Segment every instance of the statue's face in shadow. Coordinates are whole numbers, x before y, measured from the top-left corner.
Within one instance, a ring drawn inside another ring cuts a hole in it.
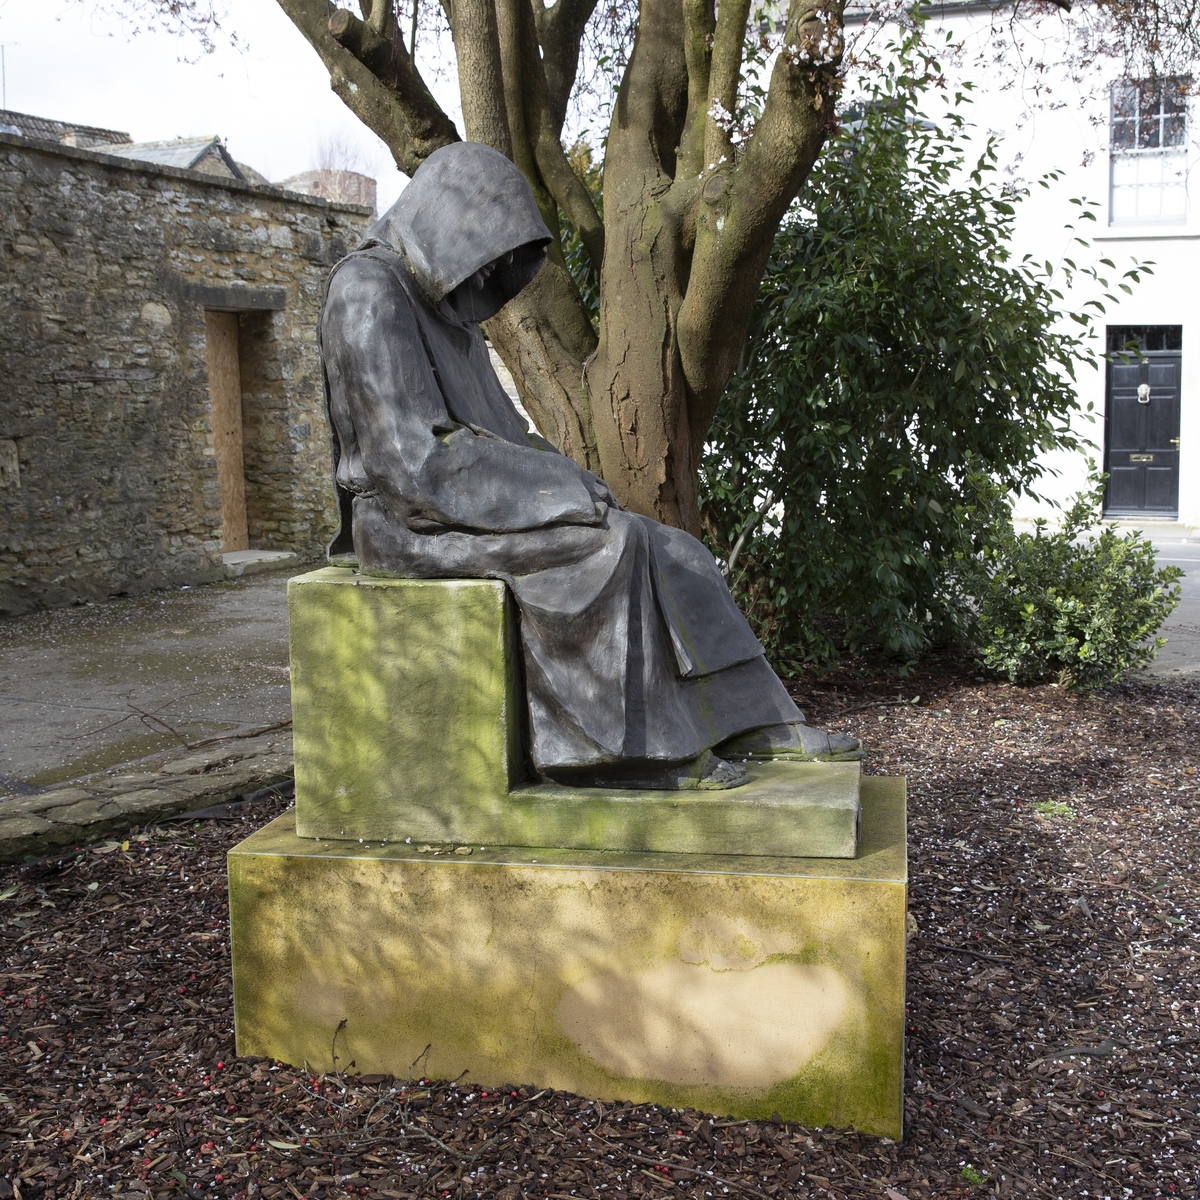
[[[479,323],[493,316],[535,276],[545,259],[545,247],[534,242],[508,252],[485,264],[469,276],[446,296],[446,302],[462,322]]]

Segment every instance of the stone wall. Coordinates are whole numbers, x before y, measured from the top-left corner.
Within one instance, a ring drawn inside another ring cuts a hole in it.
[[[321,291],[330,266],[360,239],[369,213],[357,207],[47,143],[0,135],[0,614],[221,577],[222,525],[206,368],[205,308],[238,312],[248,526],[251,546],[316,556],[331,533],[335,517],[316,333]]]
[[[377,206],[377,181],[372,177],[355,171],[326,168],[321,168],[289,177],[279,182],[280,186],[292,191],[308,195],[320,196],[333,202],[350,203],[364,206],[374,212]]]

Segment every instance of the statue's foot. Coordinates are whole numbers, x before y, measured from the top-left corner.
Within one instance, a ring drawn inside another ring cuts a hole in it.
[[[724,790],[737,787],[749,781],[748,769],[740,764],[727,761],[707,749],[695,759],[681,764],[664,764],[651,761],[619,762],[585,768],[569,768],[546,772],[549,779],[567,786],[635,790]]]
[[[803,723],[788,723],[764,727],[735,736],[716,747],[717,753],[728,759],[760,761],[778,760],[793,761],[853,761],[861,758],[863,753],[861,740],[845,734],[831,734]]]
[[[741,786],[749,781],[748,769],[739,763],[729,761],[707,750],[697,761],[700,765],[700,772],[696,785],[696,790],[724,790]]]

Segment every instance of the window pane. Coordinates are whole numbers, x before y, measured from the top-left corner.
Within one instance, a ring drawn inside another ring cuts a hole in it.
[[[1111,169],[1110,184],[1110,220],[1111,224],[1142,222],[1179,222],[1187,219],[1186,159],[1188,93],[1191,81],[1178,78],[1140,81],[1122,81],[1112,86],[1110,120]]]
[[[1183,221],[1187,216],[1186,149],[1136,151],[1113,154],[1111,161],[1110,219],[1113,224],[1138,222]]]
[[[1107,331],[1107,351],[1119,359],[1126,357],[1137,357],[1140,353],[1160,351],[1177,351],[1181,349],[1182,337],[1182,326],[1108,326]]]
[[[1111,128],[1111,144],[1113,148],[1121,149],[1134,148],[1136,144],[1136,121],[1132,119],[1114,119]]]
[[[1164,88],[1163,109],[1165,113],[1185,113],[1187,103],[1187,88],[1183,81],[1172,81]]]
[[[1160,123],[1162,92],[1161,85],[1156,83],[1141,83],[1139,90],[1139,133],[1138,144],[1140,148],[1158,148],[1161,143],[1161,128]]]
[[[1125,84],[1117,84],[1112,87],[1111,120],[1111,143],[1114,147],[1131,148],[1137,145],[1137,124],[1138,92],[1136,87]]]
[[[1141,347],[1141,335],[1144,327],[1111,326],[1107,327],[1107,349],[1109,353],[1122,352],[1136,354]]]

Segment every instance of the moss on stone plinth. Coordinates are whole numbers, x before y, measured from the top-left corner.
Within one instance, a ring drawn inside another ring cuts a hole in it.
[[[513,619],[504,583],[484,580],[424,581],[363,576],[344,568],[328,567],[291,580],[288,591],[297,821],[301,836],[397,837],[396,812],[403,808],[424,819],[421,837],[455,836],[444,817],[450,797],[455,811],[469,821],[472,810],[491,811],[523,777]]]
[[[520,785],[524,767],[520,746],[522,708],[512,607],[502,583],[485,580],[425,581],[366,576],[344,568],[326,568],[292,580],[289,588],[297,824],[300,836],[375,840],[452,841],[499,845],[694,853],[854,857],[859,815],[859,765],[776,762],[750,765],[750,784],[722,792],[664,792]]]
[[[467,1076],[480,1086],[518,1081],[599,1097],[700,1108],[711,1112],[846,1126],[895,1137],[901,1134],[906,873],[903,780],[863,779],[863,825],[856,859],[811,859],[472,847],[470,855],[298,838],[290,813],[248,838],[229,855],[237,1050],[327,1070],[337,1028],[339,1061],[363,1072],[404,1074],[428,1044],[423,1070],[438,1077]]]

